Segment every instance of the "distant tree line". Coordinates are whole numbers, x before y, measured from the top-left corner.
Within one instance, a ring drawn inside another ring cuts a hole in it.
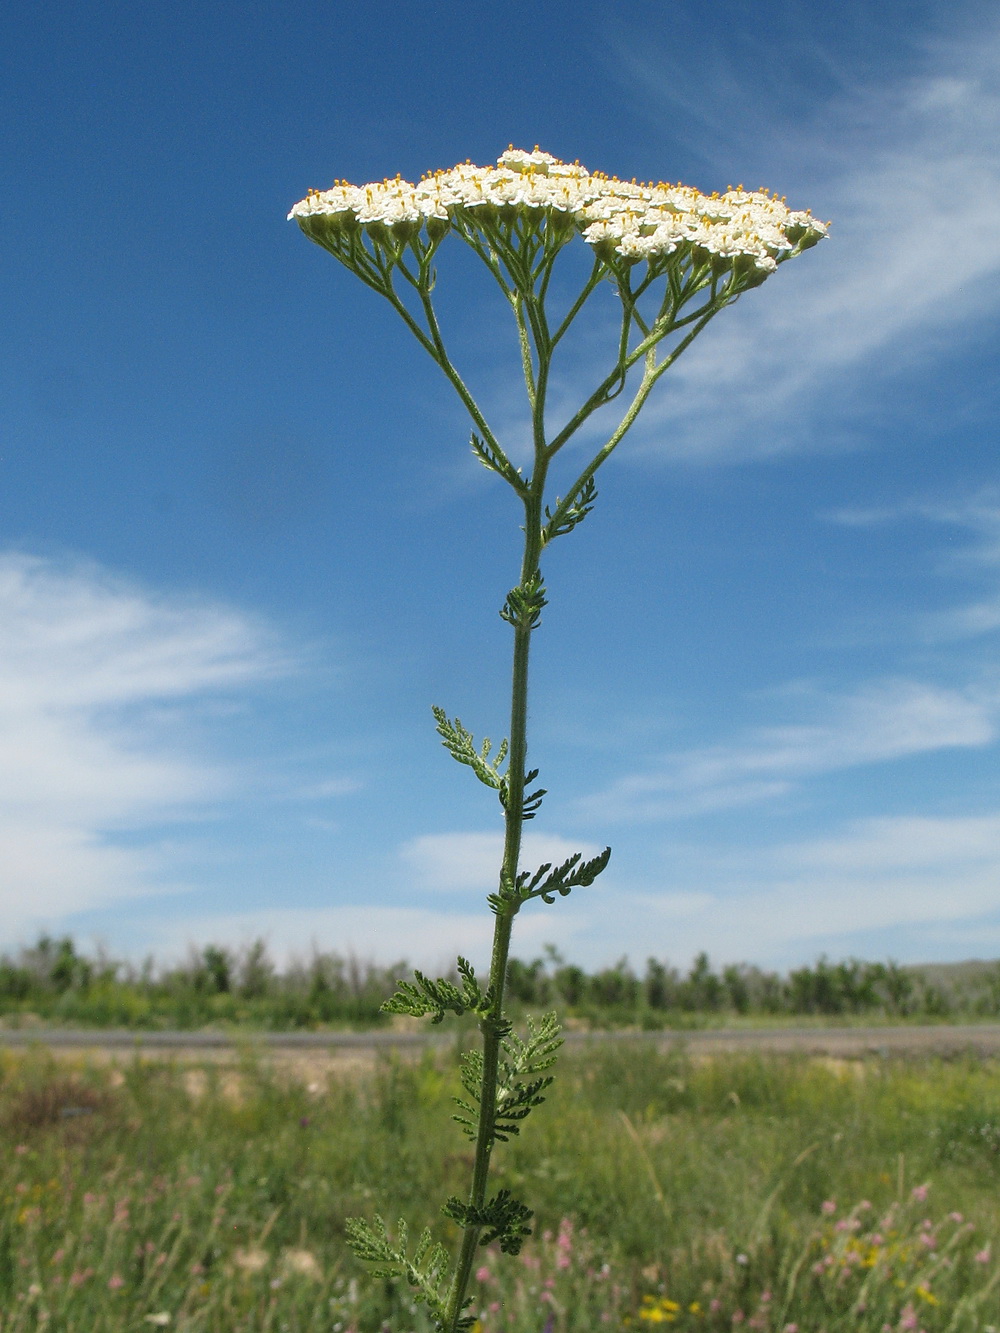
[[[508,972],[511,997],[530,1007],[559,1006],[581,1016],[628,1021],[629,1016],[654,1026],[669,1016],[879,1016],[901,1018],[1000,1017],[1000,963],[925,969],[853,959],[834,963],[822,957],[814,964],[780,974],[745,964],[731,964],[715,972],[706,953],[700,953],[687,973],[651,957],[640,976],[625,959],[593,974],[566,961],[550,947],[545,956],[526,963],[514,959]]]
[[[404,961],[387,967],[322,951],[278,969],[261,939],[239,951],[214,944],[192,951],[184,962],[158,968],[151,957],[139,966],[98,954],[81,955],[71,938],[42,936],[33,946],[0,955],[0,1019],[7,1025],[39,1022],[82,1026],[191,1029],[233,1023],[259,1029],[282,1030],[330,1026],[372,1026],[389,1022],[379,1008],[410,969]],[[640,975],[625,959],[593,973],[567,961],[549,945],[542,956],[531,961],[511,960],[508,977],[509,995],[514,1010],[558,1008],[563,1015],[594,1026],[684,1026],[742,1018],[786,1016],[836,1018],[859,1016],[910,1019],[1000,1018],[1000,962],[921,968],[855,960],[831,962],[825,958],[782,975],[741,963],[714,970],[706,953],[699,954],[687,973],[651,957]]]

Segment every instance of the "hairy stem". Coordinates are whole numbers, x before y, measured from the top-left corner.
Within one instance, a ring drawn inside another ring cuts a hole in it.
[[[469,1204],[478,1210],[486,1201],[491,1156],[495,1138],[498,1075],[502,1041],[508,1029],[503,1010],[506,978],[513,922],[519,903],[509,902],[496,915],[489,979],[491,1004],[479,1023],[483,1038],[483,1068],[474,1166]],[[514,640],[508,762],[505,807],[505,836],[501,883],[516,884],[520,856],[527,761],[527,711],[529,654],[532,629],[530,623],[524,622],[514,627]],[[524,539],[520,586],[527,587],[538,570],[541,547],[541,512],[546,470],[544,460],[540,458],[524,501],[525,512]],[[445,1333],[457,1333],[480,1236],[480,1227],[466,1226],[447,1305]]]

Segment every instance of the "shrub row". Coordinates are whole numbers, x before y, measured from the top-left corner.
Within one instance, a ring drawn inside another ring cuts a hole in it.
[[[158,967],[150,957],[140,967],[102,954],[81,955],[72,939],[42,936],[34,946],[0,956],[0,1014],[9,1023],[37,1018],[48,1022],[96,1026],[191,1029],[227,1022],[274,1030],[333,1025],[375,1025],[386,1021],[379,1008],[408,969],[404,961],[388,967],[320,951],[279,971],[261,939],[240,951],[213,944],[193,951],[184,963]],[[568,962],[549,946],[543,957],[509,964],[509,995],[514,1008],[535,1009],[550,1007],[597,1025],[640,1024],[651,1026],[743,1016],[862,1016],[928,1019],[1000,1017],[1000,963],[930,969],[850,960],[833,963],[824,958],[783,975],[743,964],[713,969],[706,954],[700,954],[686,973],[651,957],[640,974],[625,959],[593,973]]]

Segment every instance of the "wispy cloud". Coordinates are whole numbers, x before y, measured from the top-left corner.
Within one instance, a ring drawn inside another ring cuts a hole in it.
[[[804,126],[770,122],[770,168],[793,204],[833,219],[832,239],[785,269],[713,325],[671,371],[670,385],[647,407],[636,433],[648,448],[668,450],[672,456],[759,456],[790,451],[816,443],[807,421],[818,400],[830,411],[874,392],[887,371],[932,356],[947,342],[967,337],[971,325],[1000,308],[1000,228],[1000,27],[992,16],[960,38],[928,44],[922,71],[838,95]],[[711,79],[712,97],[705,98],[704,71],[648,46],[619,53],[629,72],[664,109],[681,101],[689,124],[693,107],[710,102],[727,130],[719,141],[738,145],[741,124],[767,119],[764,110],[752,106],[754,81]]]
[[[157,850],[116,843],[117,836],[202,810],[232,790],[237,773],[199,753],[186,728],[191,709],[208,694],[236,690],[286,671],[289,665],[264,625],[230,609],[191,598],[158,596],[86,562],[47,560],[19,553],[0,554],[0,617],[5,629],[0,645],[0,910],[5,933],[14,934],[30,924],[163,888]]]
[[[821,721],[755,729],[743,743],[706,747],[665,755],[653,770],[621,778],[608,789],[583,801],[586,809],[607,819],[639,820],[679,817],[757,802],[781,796],[810,776],[950,748],[989,745],[996,737],[1000,702],[994,694],[983,696],[908,680],[893,680],[868,685],[844,696],[822,695],[804,688],[794,691]]]
[[[950,545],[938,557],[938,568],[944,574],[963,577],[986,585],[982,595],[948,608],[922,613],[916,617],[915,638],[935,643],[974,638],[1000,629],[1000,500],[995,489],[990,488],[971,495],[928,499],[912,498],[894,506],[847,508],[831,512],[828,519],[846,526],[871,527],[916,520],[963,531],[969,539],[960,546]]]
[[[158,959],[184,957],[192,945],[219,942],[237,948],[262,937],[275,959],[284,962],[293,957],[307,957],[314,949],[386,964],[404,961],[435,968],[453,966],[456,953],[487,963],[493,921],[486,910],[443,912],[428,908],[387,907],[369,905],[302,909],[262,909],[254,911],[200,914],[194,922],[172,918],[137,921],[130,927],[128,952],[137,957],[153,950]]]
[[[953,933],[964,932],[968,953],[976,953],[976,937],[983,921],[998,916],[996,886],[1000,877],[1000,815],[942,818],[904,817],[863,820],[837,836],[778,847],[765,859],[768,881],[730,884],[723,894],[727,956],[742,948],[744,956],[755,948],[761,954],[805,954],[825,948],[833,952],[895,952],[905,948],[913,959],[934,948],[934,929],[948,923]],[[882,949],[871,944],[875,938],[885,942]]]
[[[822,838],[755,847],[751,856],[739,847],[668,846],[663,849],[661,871],[649,885],[621,884],[614,891],[614,913],[599,890],[576,895],[559,909],[558,939],[573,958],[592,966],[629,952],[637,963],[650,954],[682,966],[704,949],[716,963],[746,961],[774,967],[800,965],[824,952],[833,957],[895,958],[905,962],[990,955],[1000,944],[1000,910],[996,887],[1000,879],[1000,814],[949,818],[908,816],[860,820]],[[640,950],[636,950],[635,920],[643,921]]]

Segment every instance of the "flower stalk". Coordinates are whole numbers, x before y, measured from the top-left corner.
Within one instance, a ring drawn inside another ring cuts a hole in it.
[[[487,898],[495,918],[490,970],[485,992],[465,958],[457,960],[461,986],[416,972],[414,982],[402,982],[386,1009],[441,1021],[446,1012],[477,1014],[483,1047],[464,1058],[459,1120],[476,1147],[467,1200],[449,1198],[443,1210],[463,1231],[451,1278],[447,1251],[426,1230],[410,1256],[402,1221],[393,1242],[382,1220],[348,1222],[348,1236],[356,1255],[373,1263],[377,1274],[405,1278],[428,1305],[442,1333],[458,1333],[471,1325],[467,1293],[478,1246],[496,1241],[514,1255],[529,1232],[530,1210],[504,1190],[489,1198],[490,1163],[495,1145],[518,1133],[522,1120],[543,1100],[560,1040],[554,1014],[529,1027],[525,1041],[515,1036],[503,1006],[514,917],[533,897],[548,902],[591,884],[608,864],[610,848],[586,862],[578,853],[559,866],[520,869],[523,824],[536,815],[546,791],[528,789],[539,774],[528,769],[527,720],[530,645],[546,601],[540,561],[547,544],[576,528],[595,506],[597,472],[631,428],[656,383],[717,313],[826,234],[825,225],[762,191],[731,190],[707,196],[686,187],[622,182],[542,153],[510,149],[489,169],[466,164],[427,176],[416,186],[398,178],[357,188],[341,181],[325,192],[311,191],[290,213],[304,232],[387,300],[450,382],[473,422],[472,450],[481,463],[506,481],[521,502],[525,518],[520,577],[499,612],[514,630],[510,732],[494,759],[488,739],[477,749],[470,731],[435,707],[438,733],[449,752],[501,798],[505,830],[498,889]],[[533,459],[529,477],[513,465],[447,350],[433,299],[437,250],[452,232],[482,260],[510,306],[515,325],[532,427]],[[621,306],[608,367],[571,417],[549,436],[547,398],[555,355],[568,331],[599,290],[611,287]],[[558,455],[593,416],[624,394],[634,371],[640,377],[617,423],[563,494],[546,504],[547,477]],[[555,263],[562,249],[580,236],[594,255],[591,274],[552,328],[547,307]]]

